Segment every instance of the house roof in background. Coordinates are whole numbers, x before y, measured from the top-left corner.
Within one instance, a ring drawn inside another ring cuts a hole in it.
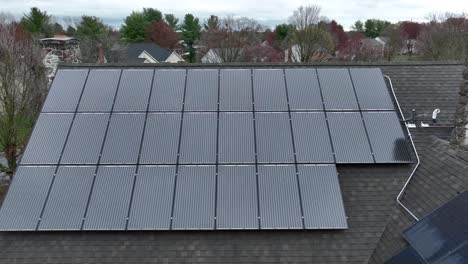
[[[34,261],[56,263],[72,262],[129,263],[157,263],[161,262],[196,263],[263,263],[282,263],[286,262],[309,263],[381,263],[401,250],[405,246],[399,232],[413,222],[410,216],[395,204],[395,198],[412,169],[412,165],[339,165],[337,169],[350,229],[336,231],[220,231],[214,232],[192,231],[170,232],[90,232],[82,233],[64,232],[42,233],[0,233],[1,261],[21,263]],[[450,199],[450,195],[467,187],[461,173],[468,162],[463,156],[463,152],[434,136],[445,139],[450,137],[463,65],[455,62],[439,63],[410,63],[356,64],[323,64],[327,67],[341,67],[346,66],[359,67],[378,66],[392,79],[398,99],[406,116],[414,108],[420,113],[432,112],[433,108],[441,108],[437,127],[411,129],[423,163],[405,193],[403,200],[419,217]],[[278,67],[278,65],[196,65],[186,64],[185,67]],[[446,187],[437,190],[438,185]],[[170,65],[172,69],[178,66]]]
[[[121,52],[118,62],[123,63],[140,63],[144,61],[144,59],[138,58],[145,50],[148,54],[159,62],[163,62],[171,55],[173,51],[164,48],[154,43],[150,42],[142,42],[140,43],[129,43],[128,45],[121,47],[115,47],[111,50],[114,52]]]

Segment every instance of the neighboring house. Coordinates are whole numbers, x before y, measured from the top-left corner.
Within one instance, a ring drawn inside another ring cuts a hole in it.
[[[302,53],[300,45],[296,44],[291,46],[288,49],[284,50],[284,62],[302,62]],[[311,59],[309,60],[314,61],[325,61],[329,60],[332,57],[328,50],[322,49],[315,49]]]
[[[342,109],[327,103],[354,103],[355,122],[345,119],[336,123],[348,127],[334,132],[341,134],[340,147],[356,139],[352,127],[364,122],[359,113],[366,113],[366,104],[357,104],[356,98],[371,104],[381,99],[372,92],[379,86],[375,79],[357,78],[352,81],[344,70],[337,95],[331,89],[336,82],[335,75],[317,80],[310,76],[333,73],[330,68],[347,69],[380,68],[390,79],[405,119],[410,118],[413,108],[418,114],[415,119],[400,123],[403,130],[407,124],[422,162],[403,192],[401,202],[420,219],[468,188],[468,158],[466,152],[448,143],[457,117],[456,110],[464,66],[459,62],[400,62],[371,64],[310,64],[278,65],[228,64],[211,68],[204,65],[170,65],[156,69],[171,69],[170,75],[160,74],[167,85],[152,85],[153,67],[143,66],[143,71],[135,71],[135,67],[110,67],[103,78],[90,78],[82,91],[89,67],[74,67],[73,83],[82,85],[68,85],[70,71],[65,71],[57,85],[70,90],[52,89],[50,95],[63,100],[48,99],[45,104],[62,110],[99,109],[99,114],[81,113],[43,114],[59,121],[56,126],[39,126],[46,136],[35,140],[41,144],[33,159],[59,159],[65,173],[77,159],[87,158],[96,159],[103,172],[95,170],[95,165],[78,166],[85,174],[62,173],[44,162],[26,169],[40,167],[48,173],[33,175],[23,181],[17,176],[12,184],[26,187],[18,193],[18,205],[29,208],[21,218],[8,219],[7,203],[0,209],[1,223],[29,226],[31,231],[0,232],[0,262],[7,263],[272,263],[339,263],[343,264],[384,263],[409,246],[400,233],[416,221],[395,200],[415,168],[416,163],[358,164],[336,164],[337,173],[318,178],[303,178],[293,168],[305,166],[299,161],[279,164],[222,165],[227,156],[214,155],[223,149],[237,148],[242,154],[249,147],[260,145],[250,157],[254,159],[276,158],[287,148],[296,155],[318,154],[323,142],[309,148],[302,148],[312,141],[309,132],[292,138],[289,130],[324,127],[318,123],[302,122],[305,115],[316,116],[315,122],[325,119],[319,109],[327,109],[328,122],[342,113]],[[181,226],[194,223],[195,227],[175,231],[154,224],[149,230],[140,229],[128,231],[127,220],[135,217],[135,209],[139,210],[138,220],[144,224],[155,218],[168,222],[171,208],[163,205],[176,201],[184,201],[181,207],[174,207],[173,213],[190,212],[182,218],[170,218]],[[287,206],[297,200],[297,192],[289,192],[300,184],[309,181],[302,195],[316,194],[315,200],[303,203],[301,208],[316,206],[317,213],[301,217],[299,206]],[[33,231],[48,218],[58,219],[48,223],[53,226],[72,222],[79,229],[91,218],[96,224],[83,231]],[[333,200],[337,204],[343,204],[347,226],[333,229],[339,217],[315,201],[331,201],[323,197],[337,198],[341,193],[342,199]],[[214,141],[226,134],[237,140],[246,139],[245,127],[265,131],[264,136],[239,147],[231,141]],[[261,230],[212,230],[217,224],[265,224]],[[334,177],[338,177],[339,192],[309,192]],[[89,128],[86,118],[105,125],[86,133],[93,136],[89,138],[72,132],[75,126]],[[50,138],[50,133],[76,145],[74,152],[40,139]],[[187,159],[206,158],[207,152],[192,151],[196,147],[208,149],[214,166],[187,164]],[[237,214],[223,223],[220,216],[236,212],[257,200],[263,207],[255,205],[245,214]],[[78,202],[86,207],[88,219],[70,208],[74,197],[82,197]],[[303,221],[316,221],[321,219],[329,221],[313,230],[301,230]],[[134,167],[119,159],[133,152],[133,163],[144,169],[135,174]],[[387,148],[374,148],[373,154],[386,150],[389,158],[399,155],[398,149]],[[294,173],[264,175],[266,171],[279,169],[289,167]],[[94,138],[107,138],[113,145],[96,147]],[[229,168],[247,168],[245,174],[231,175]],[[45,202],[66,210],[67,214],[45,208]],[[431,113],[437,108],[441,110],[436,123],[432,123]],[[369,84],[367,92],[356,93],[355,86]],[[162,157],[164,165],[141,165]],[[364,134],[374,133],[382,127],[370,125]],[[175,185],[189,190],[173,196]],[[399,126],[380,134],[384,140]],[[159,166],[161,174],[143,173]],[[108,190],[91,196],[90,188]],[[115,229],[98,225],[103,222],[117,225]],[[281,147],[262,156],[271,145]],[[278,125],[269,118],[274,115],[283,117],[275,120],[284,125]],[[291,219],[299,230],[288,230]],[[345,149],[352,158],[358,149]],[[71,183],[73,188],[62,189],[55,187]],[[271,113],[272,107],[280,107],[282,113]],[[54,157],[44,157],[45,151],[54,151]],[[115,168],[126,170],[125,174],[112,173]],[[308,165],[312,168],[330,166],[330,164]],[[466,263],[466,257],[460,256],[458,263]],[[121,113],[127,107],[136,107],[127,113]],[[40,200],[32,198],[37,193],[43,194]],[[138,136],[144,130],[149,139]],[[93,94],[102,96],[97,104]],[[174,171],[174,163],[184,170]],[[391,99],[389,110],[397,103]],[[250,191],[258,195],[240,195]],[[453,230],[461,235],[467,230]],[[407,148],[413,149],[407,137]],[[127,199],[133,193],[138,199]],[[243,203],[234,203],[232,199],[239,199]],[[189,174],[199,168],[199,174]],[[305,75],[301,70],[313,71]],[[215,185],[217,193],[210,192]],[[10,189],[8,196],[16,194]],[[137,209],[129,204],[141,205]],[[208,220],[209,225],[199,227]]]
[[[294,45],[285,50],[284,51],[284,62],[301,62],[301,55],[300,46],[297,44]]]
[[[211,49],[201,58],[201,62],[204,63],[222,63],[223,61],[219,54],[218,56],[219,50],[220,49]]]
[[[174,50],[170,50],[162,47],[154,43],[150,42],[146,42],[142,43],[130,43],[124,46],[116,45],[111,49],[110,55],[109,62],[114,63],[126,63],[130,64],[149,63],[176,63],[185,62],[181,55],[180,55]]]
[[[51,82],[55,74],[57,67],[58,63],[81,63],[80,59],[79,59],[81,55],[79,45],[79,40],[75,38],[64,35],[56,35],[51,38],[44,38],[39,40],[42,46],[43,55],[44,57],[43,62],[46,68],[47,72],[47,76]]]
[[[407,39],[403,44],[403,46],[400,52],[402,54],[410,54],[408,55],[416,54],[418,53],[417,46],[417,40],[415,39]]]
[[[373,39],[375,40],[381,44],[381,45],[385,47],[386,43],[389,41],[389,37],[377,37]]]
[[[201,59],[201,63],[217,63],[232,62],[236,62],[241,61],[244,57],[244,50],[241,48],[215,48],[208,50],[208,51]]]

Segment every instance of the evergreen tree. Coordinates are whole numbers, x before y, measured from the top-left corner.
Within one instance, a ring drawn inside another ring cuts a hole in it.
[[[189,54],[188,59],[189,62],[194,62],[195,60],[195,49],[194,47],[198,40],[199,40],[201,33],[201,27],[199,21],[199,19],[194,17],[192,14],[186,14],[183,23],[181,27],[182,33],[182,38],[184,42],[186,50]]]
[[[172,27],[173,30],[178,30],[178,27],[179,19],[177,18],[172,14],[165,14],[165,21],[168,25]]]
[[[128,16],[126,17],[120,31],[125,42],[140,42],[144,41],[146,37],[145,33],[146,19],[144,15],[140,12],[133,12]]]
[[[42,12],[38,7],[32,7],[29,13],[24,15],[21,19],[20,23],[23,28],[27,31],[31,33],[40,35],[42,37],[47,37],[51,36],[51,29],[50,24],[51,16],[47,15],[46,11]]]

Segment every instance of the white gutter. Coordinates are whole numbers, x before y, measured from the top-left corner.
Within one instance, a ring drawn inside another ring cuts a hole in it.
[[[405,124],[408,136],[411,142],[415,155],[416,155],[417,163],[406,182],[405,183],[398,195],[396,199],[397,203],[402,207],[417,221],[419,221],[419,218],[415,216],[415,214],[410,211],[401,201],[401,198],[406,188],[414,175],[420,164],[420,159],[413,140],[409,129],[406,125],[406,121]],[[401,117],[405,120],[405,118],[395,93],[392,82],[390,77],[386,75],[383,76],[388,79],[391,89],[394,98],[399,110]]]

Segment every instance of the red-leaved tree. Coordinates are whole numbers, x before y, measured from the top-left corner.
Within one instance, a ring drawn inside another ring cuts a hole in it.
[[[419,35],[422,29],[422,24],[410,21],[405,21],[400,24],[400,30],[402,39],[406,40],[407,39],[416,39]]]
[[[346,32],[344,31],[343,27],[334,20],[333,20],[329,23],[325,23],[324,26],[325,30],[329,32],[332,36],[334,40],[335,44],[335,47],[336,51],[341,51],[347,47],[348,43],[348,36]]]
[[[151,24],[146,27],[146,34],[148,39],[153,42],[164,48],[171,49],[175,49],[179,47],[179,39],[177,34],[172,27],[162,20]]]

